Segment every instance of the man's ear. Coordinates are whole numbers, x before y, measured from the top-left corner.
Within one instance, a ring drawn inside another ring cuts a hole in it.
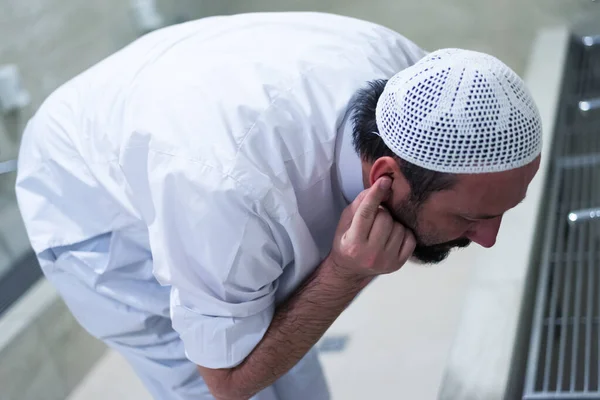
[[[398,178],[402,175],[399,168],[397,161],[393,157],[389,157],[381,157],[374,161],[371,167],[369,175],[369,184],[372,185],[379,179],[384,176],[387,176],[394,180]]]
[[[403,198],[410,193],[410,185],[402,173],[399,166],[400,161],[392,157],[381,157],[373,162],[369,174],[369,182],[372,186],[380,177],[387,176],[392,179],[392,187],[393,197]]]

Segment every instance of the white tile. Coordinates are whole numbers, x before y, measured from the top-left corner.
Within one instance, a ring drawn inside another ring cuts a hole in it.
[[[22,393],[17,397],[14,400],[63,400],[65,397],[66,389],[61,384],[54,365],[49,362],[45,362],[33,371],[29,371],[22,377],[27,381],[27,385]]]
[[[147,400],[152,400],[151,396],[145,389],[142,384],[126,361],[117,353],[111,350],[100,360],[88,375],[75,390],[70,395],[67,400],[104,400],[108,399]]]
[[[71,314],[63,301],[55,301],[35,322],[42,335],[42,341],[49,350],[52,359],[56,367],[56,371],[60,378],[67,392],[73,390],[86,375],[106,350],[106,346],[101,342],[88,334],[77,322]]]
[[[8,345],[40,316],[48,306],[59,300],[55,290],[46,279],[41,279],[36,283],[14,304],[4,313],[0,319],[0,352]]]
[[[434,399],[439,386],[462,306],[463,293],[473,266],[470,260],[482,250],[475,247],[452,254],[445,263],[434,267],[426,267],[409,264],[397,273],[377,278],[356,300],[334,324],[326,335],[349,335],[350,339],[345,351],[338,353],[325,353],[321,356],[332,391],[334,400],[358,400],[366,398],[397,398]]]
[[[34,400],[44,398],[43,394],[46,393],[49,400],[60,400],[64,395],[65,391],[47,347],[42,340],[41,333],[36,329],[32,328],[23,331],[11,341],[11,345],[3,348],[0,352],[0,398],[4,396],[17,400]]]

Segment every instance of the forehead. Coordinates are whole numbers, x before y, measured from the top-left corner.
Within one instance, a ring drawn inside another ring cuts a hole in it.
[[[455,185],[450,191],[440,192],[440,205],[445,203],[447,210],[459,213],[486,215],[500,215],[519,204],[525,197],[527,190],[539,167],[539,158],[528,165],[514,170],[496,173],[460,175]]]

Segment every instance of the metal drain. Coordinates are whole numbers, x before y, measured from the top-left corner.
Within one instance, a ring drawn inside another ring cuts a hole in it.
[[[574,39],[571,44],[564,77],[552,157],[555,161],[549,175],[548,206],[542,231],[544,236],[539,266],[539,273],[523,400],[568,400],[600,399],[600,220],[590,213],[600,206],[600,115],[592,112],[590,99],[600,99],[600,52],[598,48]]]

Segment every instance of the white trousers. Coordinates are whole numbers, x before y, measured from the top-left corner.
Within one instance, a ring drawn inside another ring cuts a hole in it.
[[[161,286],[152,275],[152,263],[151,254],[135,240],[135,235],[128,231],[127,235],[111,233],[74,245],[47,250],[38,255],[41,267],[48,280],[54,285],[77,320],[90,334],[99,339],[118,352],[129,362],[147,389],[156,400],[210,400],[214,399],[194,364],[186,358],[183,344],[178,335],[172,328],[169,316],[169,300],[170,288]],[[250,400],[329,400],[330,396],[316,351],[313,349],[291,370],[274,384],[256,395]]]

